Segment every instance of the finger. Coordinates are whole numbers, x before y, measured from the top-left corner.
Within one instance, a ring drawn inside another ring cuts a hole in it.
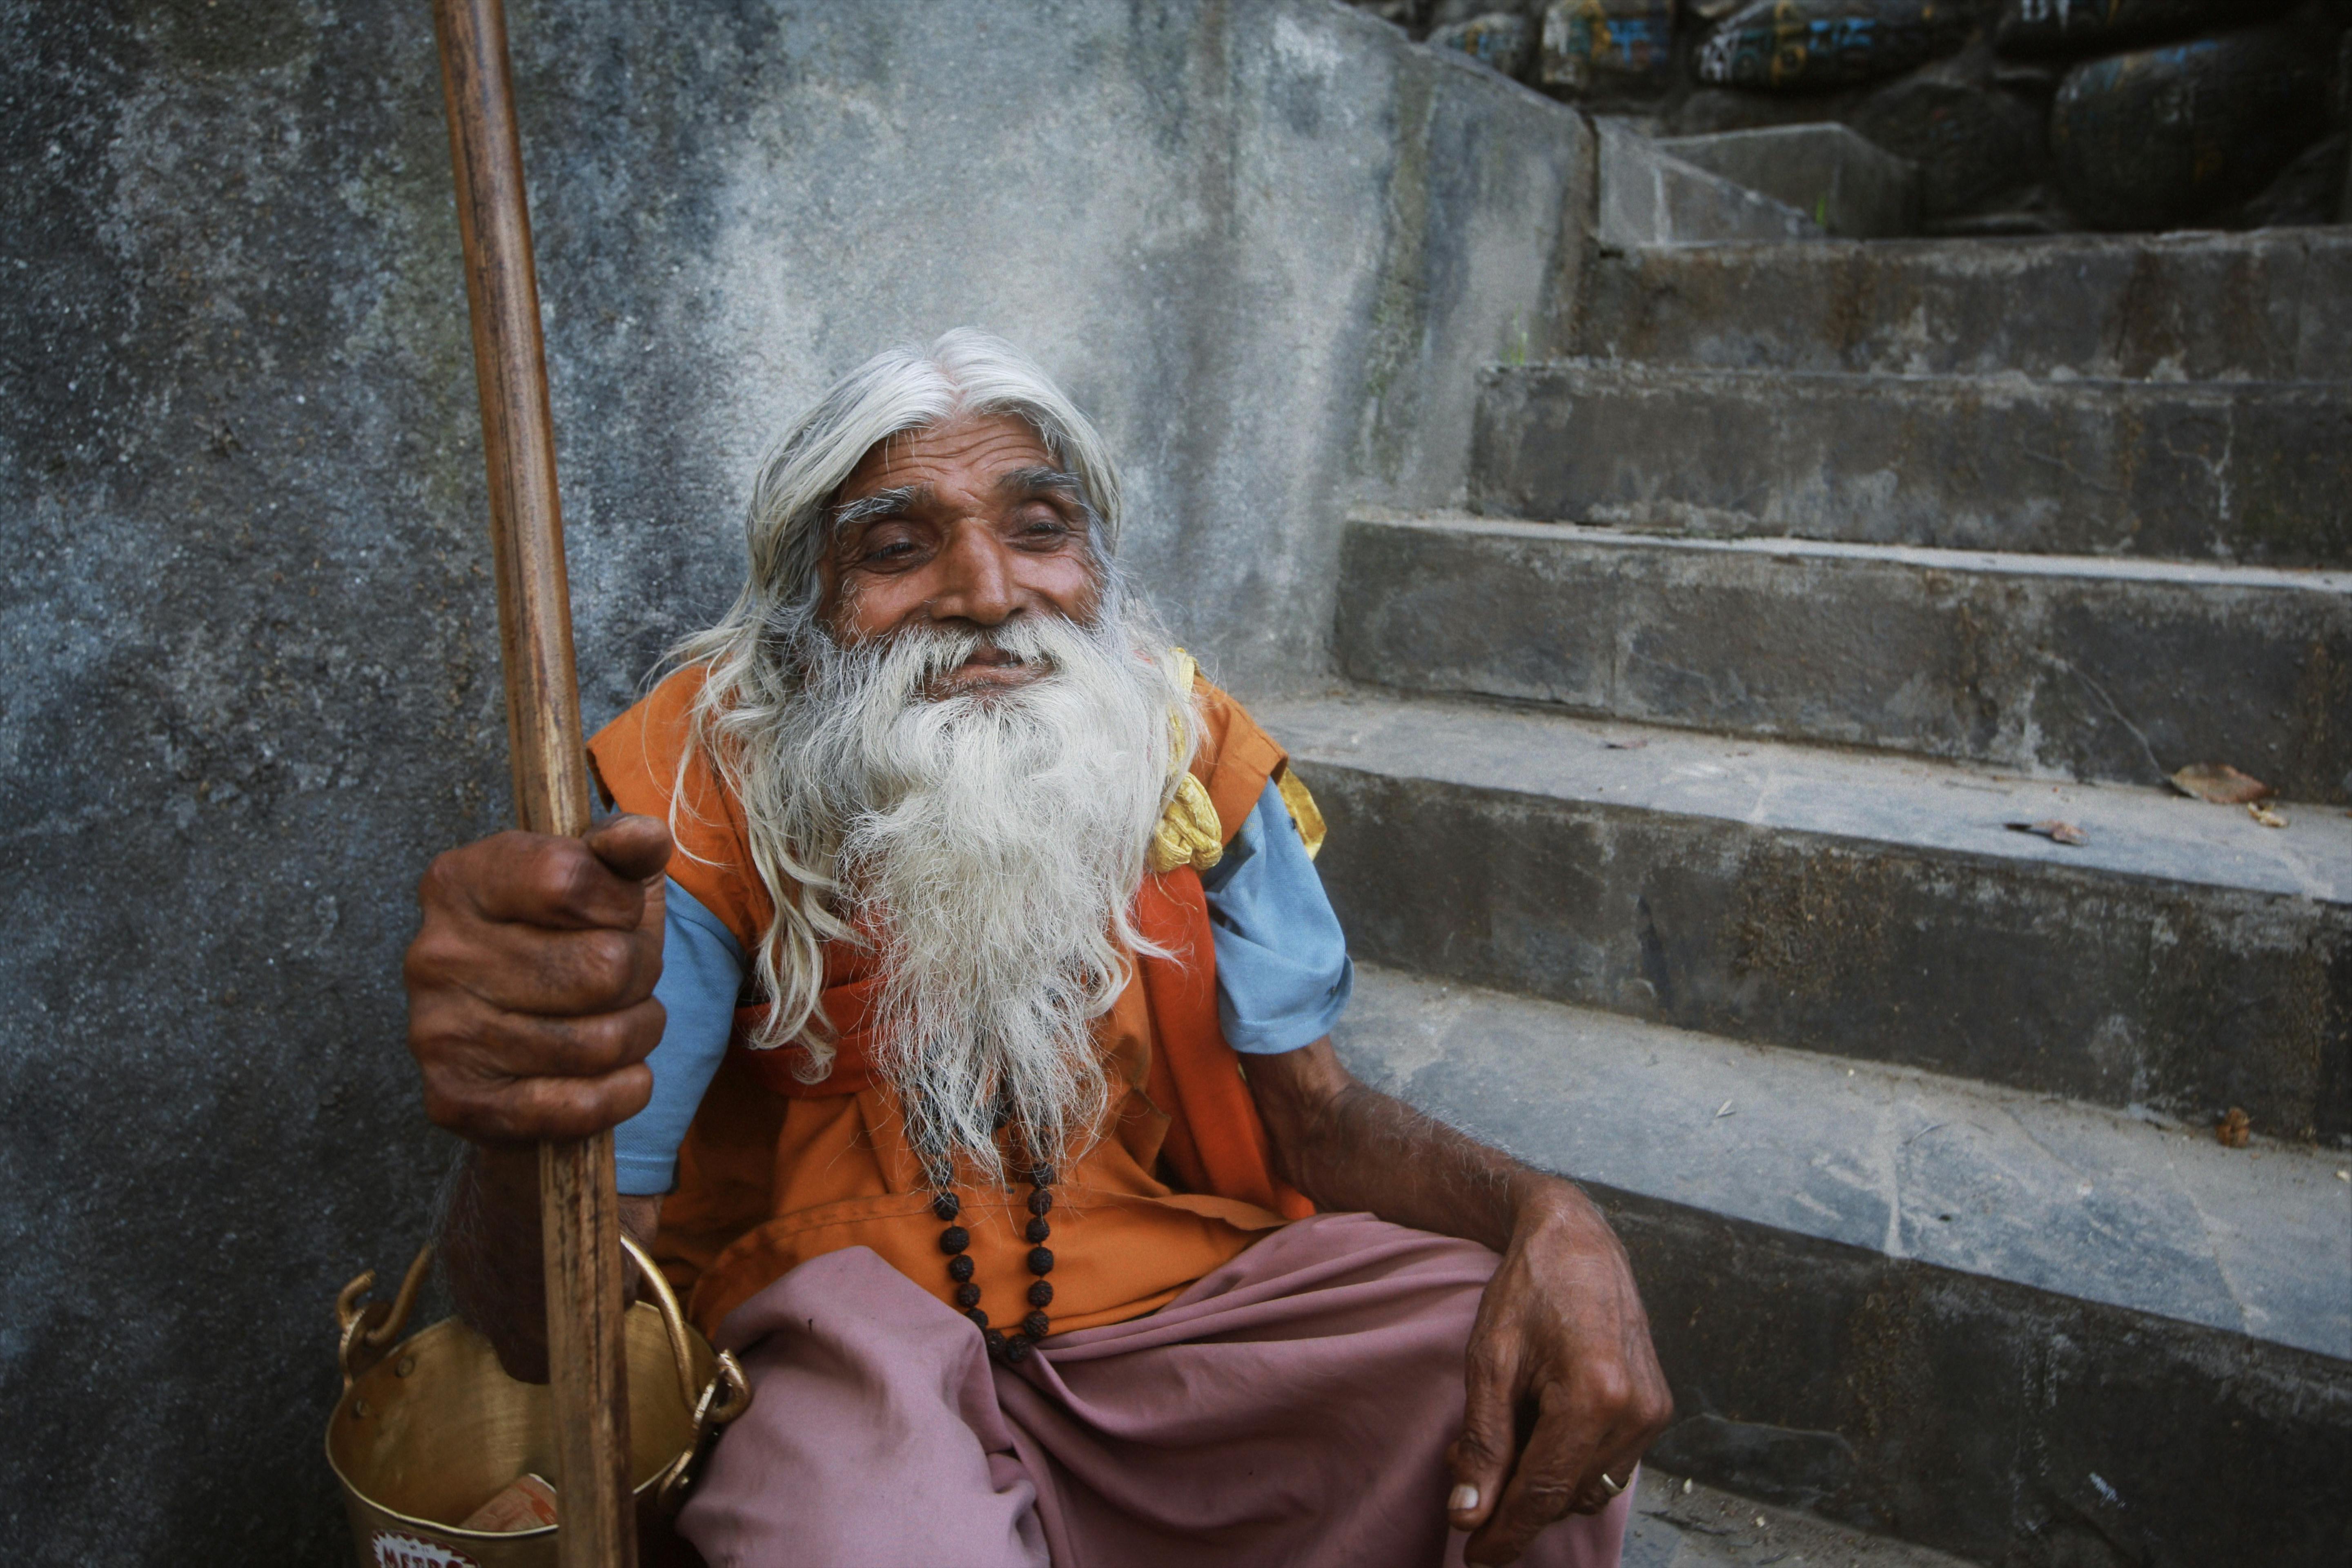
[[[645,920],[646,878],[614,870],[582,839],[510,830],[440,856],[427,872],[424,899],[429,911],[437,905],[469,912],[476,920],[558,929],[636,929]],[[624,856],[632,872],[636,860]]]
[[[597,1079],[527,1079],[509,1080],[493,1089],[478,1083],[457,1085],[453,1093],[436,1074],[426,1074],[426,1111],[435,1123],[480,1144],[501,1144],[582,1139],[610,1129],[643,1110],[651,1098],[654,1078],[649,1068],[639,1063]]]
[[[1585,1515],[1601,1512],[1627,1487],[1638,1460],[1672,1417],[1673,1398],[1647,1332],[1647,1320],[1627,1270],[1621,1279],[1619,1355],[1591,1355],[1580,1361],[1569,1379],[1568,1405],[1589,1415],[1600,1435],[1572,1510]]]
[[[654,1085],[651,1069],[640,1064],[595,1079],[531,1079],[517,1084],[517,1093],[502,1107],[514,1118],[508,1130],[510,1136],[535,1141],[578,1139],[606,1131],[637,1113],[649,1102]]]
[[[581,842],[616,876],[643,882],[662,875],[671,858],[674,843],[666,823],[653,816],[625,814],[610,817],[585,835]]]
[[[1590,1514],[1603,1511],[1620,1493],[1631,1488],[1637,1468],[1652,1444],[1670,1421],[1674,1402],[1662,1375],[1652,1365],[1654,1377],[1644,1382],[1624,1405],[1598,1447],[1580,1490],[1574,1512]]]
[[[1628,1394],[1597,1455],[1578,1511],[1597,1512],[1607,1507],[1618,1492],[1631,1487],[1634,1471],[1652,1444],[1671,1421],[1674,1405],[1671,1391],[1655,1360],[1644,1328],[1630,1349]]]
[[[666,1022],[666,1008],[653,997],[617,1011],[571,1018],[499,1011],[467,994],[442,994],[421,1004],[412,1011],[412,1044],[416,1055],[432,1069],[468,1077],[491,1087],[526,1078],[599,1078],[644,1060],[659,1043]]]
[[[1454,1529],[1474,1531],[1489,1518],[1502,1494],[1515,1450],[1516,1356],[1491,1333],[1474,1332],[1466,1370],[1465,1417],[1461,1433],[1447,1450],[1447,1463],[1454,1482],[1447,1502],[1448,1520]]]
[[[630,931],[604,927],[562,930],[509,922],[490,922],[437,914],[429,916],[406,953],[404,969],[412,999],[447,990],[467,993],[497,1010],[571,1016],[623,1010],[650,996],[662,971],[662,931],[656,924]]]
[[[1584,1515],[1600,1514],[1632,1487],[1643,1450],[1640,1445],[1613,1437],[1596,1453],[1588,1472],[1580,1484],[1570,1512]]]
[[[665,1019],[661,1005],[652,1000],[621,1013],[572,1021],[498,1013],[462,993],[437,993],[419,999],[412,1010],[410,1045],[422,1070],[426,1112],[436,1123],[480,1142],[582,1136],[635,1115],[651,1095],[651,1073],[640,1065],[660,1039]]]
[[[1491,1517],[1465,1545],[1465,1561],[1482,1563],[1506,1563],[1516,1560],[1537,1532],[1572,1510],[1589,1475],[1603,1433],[1592,1412],[1580,1407],[1560,1384],[1545,1386],[1537,1424]]]

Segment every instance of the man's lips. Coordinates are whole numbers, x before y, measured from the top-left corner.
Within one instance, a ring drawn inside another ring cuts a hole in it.
[[[975,650],[961,666],[938,677],[933,690],[940,694],[980,689],[1012,687],[1026,683],[1044,672],[1042,668],[1002,648],[985,647]]]

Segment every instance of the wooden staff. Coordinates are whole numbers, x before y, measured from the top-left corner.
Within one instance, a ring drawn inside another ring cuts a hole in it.
[[[516,815],[525,830],[577,837],[590,826],[589,788],[579,706],[543,348],[502,0],[434,0],[483,419]],[[611,1133],[541,1146],[540,1174],[548,1343],[558,1464],[559,1563],[565,1568],[635,1568],[636,1552],[630,1486],[624,1321],[625,1307]]]

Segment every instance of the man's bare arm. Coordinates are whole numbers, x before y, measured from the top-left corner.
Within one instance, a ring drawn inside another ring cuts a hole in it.
[[[645,1106],[653,1082],[642,1061],[662,1037],[663,1011],[651,994],[660,973],[663,930],[662,872],[671,850],[667,828],[654,818],[614,817],[580,840],[508,832],[440,856],[418,889],[423,921],[404,962],[412,1052],[420,1067],[428,1116],[475,1144],[457,1177],[445,1225],[444,1256],[461,1315],[491,1339],[509,1373],[541,1382],[546,1377],[536,1142],[582,1137],[615,1125]],[[624,1200],[624,1224],[646,1241],[657,1222],[658,1200]]]
[[[1592,1511],[1608,1500],[1601,1475],[1622,1483],[1671,1415],[1671,1398],[1650,1342],[1647,1322],[1622,1247],[1595,1206],[1573,1184],[1527,1167],[1352,1079],[1326,1038],[1297,1052],[1247,1058],[1250,1082],[1284,1176],[1325,1209],[1366,1211],[1394,1223],[1484,1243],[1504,1258],[1485,1295],[1470,1342],[1465,1430],[1448,1453],[1457,1485],[1449,1510],[1456,1527],[1474,1531],[1465,1554],[1474,1563],[1510,1563],[1541,1528],[1570,1511]]]
[[[507,1374],[530,1383],[549,1381],[537,1152],[533,1147],[478,1146],[468,1151],[454,1184],[442,1227],[442,1256],[459,1316],[489,1339]],[[621,1226],[629,1236],[648,1250],[658,1231],[662,1198],[624,1195],[619,1199]]]

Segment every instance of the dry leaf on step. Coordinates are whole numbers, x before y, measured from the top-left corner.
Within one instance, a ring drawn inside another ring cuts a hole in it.
[[[2255,822],[2266,827],[2282,828],[2288,826],[2288,819],[2274,810],[2257,803],[2247,804],[2247,811]]]
[[[2215,1127],[2216,1140],[2225,1146],[2232,1148],[2244,1148],[2250,1138],[2251,1121],[2245,1110],[2232,1107]]]
[[[2011,822],[2004,825],[2011,831],[2034,834],[2063,845],[2080,847],[2087,842],[2086,837],[2081,828],[2071,823],[2054,818],[2032,822]]]
[[[2170,783],[2183,794],[2216,805],[2239,805],[2266,799],[2275,793],[2271,787],[2227,764],[2208,763],[2188,765],[2170,775]]]

